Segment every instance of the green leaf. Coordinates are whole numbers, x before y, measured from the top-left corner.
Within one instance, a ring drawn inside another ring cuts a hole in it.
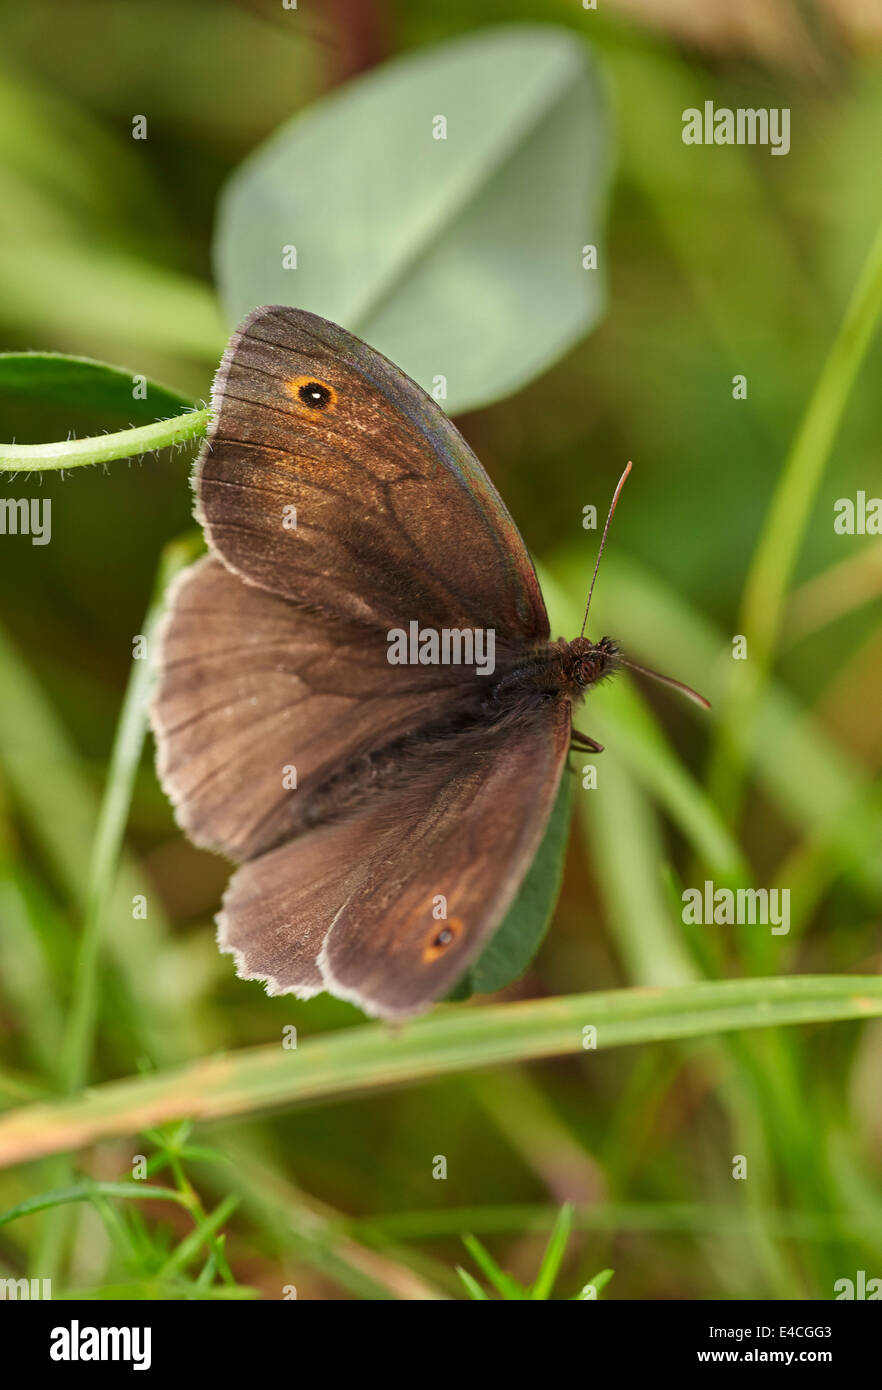
[[[82,438],[72,438],[39,444],[0,443],[0,471],[55,471],[131,457],[187,442],[204,434],[211,413],[191,409],[192,401],[177,391],[138,374],[91,359],[57,353],[0,353],[0,392],[10,433],[15,433],[16,407],[38,407],[40,412],[52,407],[70,411],[80,420],[84,413],[103,422],[116,418],[126,421],[129,428]]]
[[[0,396],[44,404],[69,406],[124,418],[132,424],[148,423],[165,416],[177,414],[194,403],[178,391],[120,368],[88,358],[51,352],[0,353]],[[136,396],[136,381],[141,384]]]
[[[101,343],[104,352],[111,343],[114,353],[157,352],[215,363],[223,351],[226,337],[218,304],[210,287],[190,276],[150,264],[135,256],[49,239],[5,246],[0,263],[0,322],[32,341],[40,339],[75,343],[78,347]]]
[[[215,239],[215,267],[223,302],[233,322],[263,303],[294,304],[341,323],[390,357],[428,390],[439,374],[447,379],[445,406],[452,414],[507,396],[544,370],[597,322],[604,304],[604,254],[600,245],[610,163],[610,125],[603,84],[582,40],[552,26],[501,26],[386,64],[295,117],[235,172],[222,197]],[[599,269],[582,269],[582,247],[598,245]],[[297,268],[284,268],[285,247],[296,247]],[[435,138],[441,116],[446,120],[446,138]]]
[[[565,771],[543,839],[515,900],[496,932],[467,974],[457,998],[462,998],[471,993],[491,993],[500,990],[522,975],[537,952],[551,921],[561,885],[573,805],[575,778]]]

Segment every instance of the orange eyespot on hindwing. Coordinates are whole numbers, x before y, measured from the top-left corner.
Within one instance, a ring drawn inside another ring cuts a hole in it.
[[[318,378],[310,376],[300,376],[285,381],[285,390],[295,403],[304,413],[321,414],[334,409],[337,402],[337,393],[334,387]]]
[[[457,940],[463,929],[464,925],[461,918],[453,918],[435,925],[427,937],[422,953],[423,962],[431,963],[444,953]]]

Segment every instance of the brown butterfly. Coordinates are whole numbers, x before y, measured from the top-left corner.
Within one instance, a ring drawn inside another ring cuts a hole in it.
[[[451,989],[505,916],[540,842],[572,742],[599,752],[601,746],[572,729],[571,709],[590,686],[626,662],[610,638],[553,642],[535,571],[516,527],[480,464],[436,402],[388,360],[340,327],[302,310],[271,306],[252,313],[231,340],[213,385],[213,422],[195,471],[196,508],[211,551],[173,584],[162,626],[152,715],[161,780],[192,840],[238,860],[218,918],[219,947],[234,955],[239,976],[305,998],[325,990],[384,1017],[411,1016]]]

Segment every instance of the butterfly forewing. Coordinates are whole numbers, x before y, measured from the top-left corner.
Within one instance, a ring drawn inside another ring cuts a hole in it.
[[[414,619],[437,626],[494,627],[500,639],[539,640],[548,636],[547,617],[534,569],[514,523],[477,459],[437,404],[384,357],[341,328],[304,311],[276,306],[256,311],[233,338],[217,375],[213,396],[214,422],[196,474],[197,503],[208,540],[228,565],[247,580],[322,613],[387,629]]]
[[[302,832],[318,812],[314,797],[336,777],[343,779],[335,800],[343,800],[359,778],[358,760],[426,727],[433,728],[460,707],[479,679],[463,667],[432,668],[388,665],[386,643],[357,625],[324,620],[241,580],[211,555],[193,565],[177,578],[159,636],[156,692],[151,713],[158,744],[158,770],[183,826],[196,842],[242,861]]]

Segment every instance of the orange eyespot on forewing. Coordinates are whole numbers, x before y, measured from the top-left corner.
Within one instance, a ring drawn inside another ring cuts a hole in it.
[[[288,379],[285,383],[284,389],[295,405],[299,414],[316,417],[329,413],[336,408],[338,396],[336,389],[329,383],[317,377],[305,375]]]

